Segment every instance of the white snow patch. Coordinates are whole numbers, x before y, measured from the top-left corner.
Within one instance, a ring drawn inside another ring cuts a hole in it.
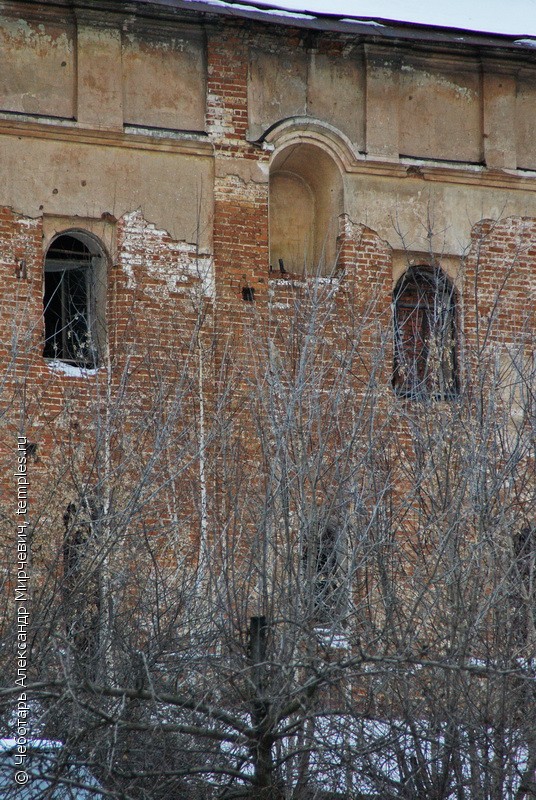
[[[355,24],[358,21],[359,23],[368,27],[376,27],[381,28],[386,27],[384,23],[380,23],[373,20],[361,20],[356,20],[356,18],[348,17],[344,17],[337,21],[344,23],[351,23]]]
[[[517,39],[515,40],[515,44],[520,44],[528,47],[535,48],[536,48],[536,39],[527,38],[523,38],[521,39]]]
[[[283,17],[289,17],[293,19],[314,19],[314,15],[281,10],[280,9],[274,10],[266,9],[261,12],[266,14]],[[259,10],[258,8],[254,9],[258,12]]]
[[[74,377],[82,377],[86,378],[91,377],[97,374],[99,370],[98,368],[88,368],[76,366],[56,359],[52,360],[47,360],[47,365],[50,370],[54,372],[61,373],[67,376]]]
[[[501,0],[487,0],[483,2],[468,2],[464,0],[452,0],[432,3],[427,0],[358,0],[315,0],[258,0],[255,7],[216,0],[206,0],[207,6],[227,8],[238,14],[243,10],[277,14],[283,11],[291,12],[290,16],[297,19],[313,15],[330,15],[343,18],[344,22],[381,21],[392,21],[477,32],[515,36],[536,36],[536,3],[532,0],[521,0],[508,4]]]
[[[271,279],[270,283],[274,287],[304,287],[307,285],[305,280],[300,280],[290,279],[292,280],[284,279]]]
[[[405,166],[437,167],[445,169],[461,170],[465,171],[483,173],[488,168],[480,164],[472,164],[465,162],[464,163],[452,161],[438,161],[433,159],[413,158],[400,159],[400,165]],[[521,170],[511,170],[510,173],[519,175]],[[534,173],[530,172],[531,177],[534,177]],[[502,170],[505,172],[508,170]]]
[[[219,8],[225,8],[245,12],[261,13],[270,15],[303,19],[312,19],[315,14],[303,13],[276,7],[271,7],[268,5],[264,8],[260,9],[259,7],[250,5],[246,3],[230,3],[223,0],[204,0],[205,4]]]

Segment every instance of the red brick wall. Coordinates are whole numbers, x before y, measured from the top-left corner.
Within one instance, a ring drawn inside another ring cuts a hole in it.
[[[243,310],[242,288],[247,287],[254,289],[256,301],[266,300],[268,268],[268,207],[267,154],[261,149],[248,143],[246,139],[248,122],[247,91],[249,44],[246,33],[238,26],[230,30],[221,30],[209,36],[208,53],[207,130],[215,145],[216,173],[214,191],[215,205],[213,235],[216,279],[218,296],[228,304],[225,309],[238,324]]]
[[[464,334],[473,347],[500,342],[511,344],[523,340],[530,341],[534,331],[535,309],[536,219],[514,217],[497,221],[484,220],[474,226],[470,250],[464,266]]]
[[[207,133],[214,146],[214,208],[212,253],[197,253],[195,245],[179,242],[134,210],[116,222],[116,251],[108,270],[107,321],[111,377],[103,369],[95,375],[70,376],[51,370],[42,357],[42,295],[43,265],[42,220],[23,218],[7,208],[0,209],[0,262],[4,291],[0,309],[1,345],[5,365],[2,404],[9,433],[4,437],[2,462],[8,471],[14,432],[22,417],[30,440],[38,442],[40,459],[33,468],[44,479],[53,474],[49,457],[61,447],[72,447],[72,468],[84,462],[76,448],[81,439],[91,448],[94,426],[110,398],[118,403],[117,452],[139,453],[139,466],[148,460],[161,420],[172,402],[173,388],[180,384],[188,401],[181,409],[179,429],[193,440],[190,452],[171,434],[175,454],[193,452],[198,428],[199,328],[205,354],[207,413],[214,409],[211,384],[223,379],[224,353],[231,353],[237,395],[247,396],[252,370],[261,368],[267,339],[276,334],[284,353],[298,306],[304,325],[312,303],[324,307],[320,332],[325,344],[322,359],[353,348],[359,356],[349,378],[349,396],[357,397],[372,375],[382,389],[382,402],[398,407],[390,386],[392,363],[392,254],[389,246],[359,221],[342,216],[337,269],[333,279],[314,280],[270,272],[268,240],[269,152],[247,141],[249,32],[239,24],[222,22],[218,30],[208,31]],[[534,266],[536,254],[536,220],[515,218],[497,222],[484,221],[474,228],[470,252],[464,262],[459,316],[461,345],[474,353],[492,316],[496,323],[491,341],[518,342],[521,335],[529,341],[534,325]],[[150,414],[157,396],[162,399],[161,417],[145,440],[141,425],[143,414]],[[243,289],[254,289],[254,303],[243,300]],[[242,419],[246,431],[247,407]],[[195,468],[189,478],[195,483]]]

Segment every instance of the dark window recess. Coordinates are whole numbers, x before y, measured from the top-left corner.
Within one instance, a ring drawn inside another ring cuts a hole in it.
[[[311,534],[303,549],[303,566],[311,594],[310,599],[315,623],[319,625],[330,624],[341,609],[342,594],[339,538],[334,527],[328,526],[319,531]]]
[[[255,302],[255,289],[251,287],[242,287],[242,299],[246,302]]]
[[[518,645],[523,646],[534,643],[536,634],[536,527],[528,525],[513,536],[513,547],[514,567],[511,597],[512,601],[513,621],[512,629],[515,641]]]
[[[73,235],[62,235],[53,242],[48,251],[45,261],[44,303],[45,343],[43,355],[48,358],[54,358],[84,367],[91,368],[97,366],[97,353],[94,336],[95,318],[95,279],[93,262],[94,257],[86,245]]]
[[[444,400],[454,398],[458,393],[458,382],[456,356],[456,308],[454,288],[441,271],[424,268],[411,268],[399,281],[394,293],[394,347],[393,386],[396,394],[403,398]]]
[[[32,458],[34,461],[38,461],[38,444],[34,442],[27,442],[26,447],[26,453],[28,458]]]

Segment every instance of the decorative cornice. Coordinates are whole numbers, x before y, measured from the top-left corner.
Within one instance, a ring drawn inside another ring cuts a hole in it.
[[[443,162],[425,159],[403,158],[392,160],[376,159],[359,152],[350,140],[336,128],[322,121],[307,117],[292,117],[278,123],[268,130],[258,141],[264,148],[268,147],[276,152],[293,144],[316,144],[331,154],[345,173],[380,177],[437,182],[503,189],[529,191],[536,191],[536,172],[490,169],[483,165]]]
[[[213,156],[213,145],[204,134],[197,133],[162,131],[155,129],[153,133],[148,129],[142,129],[135,132],[131,131],[119,132],[89,129],[78,126],[75,122],[68,121],[47,123],[7,118],[5,114],[0,120],[0,135],[6,135],[70,143],[130,149],[180,153],[186,155]]]
[[[487,188],[525,191],[536,191],[536,171],[489,169],[480,165],[445,163],[430,160],[401,158],[398,162],[370,158],[358,152],[348,139],[333,127],[307,118],[292,118],[270,130],[263,138],[263,146],[272,146],[275,151],[292,144],[304,143],[315,144],[330,152],[345,173],[372,177],[444,183]],[[69,120],[46,123],[9,118],[5,115],[0,120],[0,135],[108,147],[173,153],[213,158],[214,154],[213,143],[205,134],[144,129],[119,132],[86,129]]]
[[[412,180],[424,182],[436,182],[488,188],[527,191],[536,191],[536,172],[523,171],[490,169],[484,166],[441,163],[419,159],[402,159],[397,162],[388,162],[364,158],[353,163],[347,172],[354,174]]]

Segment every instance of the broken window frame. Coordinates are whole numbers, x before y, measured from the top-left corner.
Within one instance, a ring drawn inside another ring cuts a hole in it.
[[[450,400],[457,397],[459,392],[457,358],[456,294],[453,285],[440,269],[421,266],[410,268],[397,283],[393,296],[394,355],[392,383],[396,396],[406,399]]]
[[[45,328],[44,357],[88,369],[97,368],[99,361],[97,283],[97,277],[105,261],[103,250],[89,235],[75,231],[66,231],[57,236],[51,243],[46,253],[44,269],[43,310]]]

